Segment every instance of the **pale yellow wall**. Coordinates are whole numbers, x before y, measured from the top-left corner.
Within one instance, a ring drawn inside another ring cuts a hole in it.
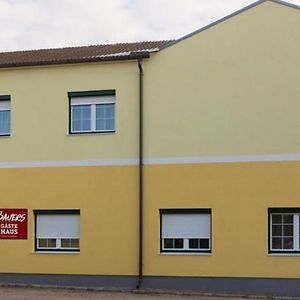
[[[145,197],[145,243],[144,247],[145,251],[144,263],[146,275],[240,277],[265,277],[300,278],[300,263],[299,256],[274,256],[268,255],[268,208],[275,207],[299,207],[300,193],[300,162],[271,163],[249,163],[186,165],[152,166],[146,166],[145,187],[147,193]],[[212,208],[212,252],[210,256],[188,255],[176,255],[160,254],[160,222],[159,211],[163,208]]]
[[[226,155],[283,154],[300,152],[299,126],[300,94],[299,42],[300,38],[300,10],[267,1],[266,2],[182,41],[153,55],[151,59],[145,63],[145,97],[146,125],[145,150],[148,157],[168,157]]]
[[[136,62],[120,62],[118,63],[84,64],[61,66],[27,68],[0,70],[0,95],[11,95],[11,137],[0,137],[0,153],[1,161],[37,161],[60,160],[109,159],[121,158],[130,159],[137,157],[138,149],[138,69]],[[116,89],[116,134],[108,134],[68,135],[69,117],[69,101],[67,93],[73,91],[106,90],[104,89]]]
[[[83,167],[79,168],[60,168],[12,169],[6,170],[0,168],[1,196],[1,208],[27,208],[29,212],[28,240],[0,240],[1,253],[0,257],[1,273],[93,274],[114,275],[136,275],[138,268],[138,193],[136,188],[138,180],[137,167]],[[80,253],[70,254],[59,253],[43,254],[34,252],[34,220],[33,209],[80,209]]]
[[[289,7],[268,1],[229,19],[157,53],[152,54],[150,60],[144,60],[145,78],[145,158],[229,155],[283,154],[298,153],[300,148],[298,119],[300,87],[298,83],[300,72],[298,65],[300,30],[300,11]],[[12,98],[12,134],[10,138],[0,137],[0,153],[1,161],[38,161],[61,160],[106,159],[132,159],[138,157],[138,69],[135,61],[130,62],[117,62],[0,70],[0,94],[10,94]],[[116,89],[116,134],[68,135],[68,91],[102,90],[103,89]]]

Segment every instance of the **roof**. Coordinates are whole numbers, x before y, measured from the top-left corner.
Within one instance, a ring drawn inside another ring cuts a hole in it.
[[[288,2],[283,0],[257,0],[251,4],[206,26],[195,31],[176,40],[147,41],[143,42],[124,43],[74,47],[47,49],[32,50],[11,52],[0,52],[0,68],[4,68],[28,66],[50,65],[94,62],[107,61],[130,60],[150,57],[150,53],[159,51],[174,45],[211,27],[252,8],[258,5],[268,1],[293,8],[300,9],[300,6]]]
[[[64,64],[75,63],[94,62],[103,61],[124,60],[144,58],[148,58],[151,52],[155,52],[159,50],[160,47],[172,41],[148,41],[144,42],[123,43],[76,47],[58,48],[33,50],[9,52],[0,52],[0,68],[45,65]]]

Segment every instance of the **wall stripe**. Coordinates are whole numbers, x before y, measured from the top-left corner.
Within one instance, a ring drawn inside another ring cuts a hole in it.
[[[0,162],[0,168],[31,168],[66,167],[73,167],[106,166],[123,166],[138,165],[138,159],[110,159],[106,160],[72,160],[50,161],[35,161],[13,162]]]
[[[300,161],[300,154],[284,154],[280,155],[267,154],[263,155],[251,155],[229,156],[211,156],[189,157],[179,157],[157,158],[145,158],[144,164],[149,165],[180,164],[197,164],[220,163],[228,163],[251,162],[269,162]],[[71,160],[49,161],[14,161],[0,162],[0,169],[11,168],[37,168],[60,167],[78,167],[101,166],[131,166],[138,165],[138,159],[103,159],[101,160],[96,159],[92,160]]]
[[[145,159],[145,164],[192,164],[215,163],[227,163],[250,162],[260,162],[283,161],[300,161],[300,154],[284,154],[280,155],[270,154],[264,154],[262,155],[250,155],[228,156],[211,156],[189,157],[180,157],[158,158],[151,158]]]

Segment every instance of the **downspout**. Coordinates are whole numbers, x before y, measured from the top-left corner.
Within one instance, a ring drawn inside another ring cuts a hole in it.
[[[137,59],[139,71],[139,266],[138,279],[138,283],[136,287],[138,289],[141,287],[143,278],[143,241],[144,237],[143,232],[143,201],[144,190],[143,169],[143,75],[144,77],[142,62],[142,58]]]

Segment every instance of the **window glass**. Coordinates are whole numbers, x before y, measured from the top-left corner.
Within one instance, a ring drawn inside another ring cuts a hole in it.
[[[199,239],[189,239],[189,248],[192,249],[198,249],[199,247]]]
[[[38,246],[41,248],[56,248],[56,239],[38,239]]]
[[[0,109],[0,134],[5,135],[10,134],[10,112],[9,110],[1,111]]]
[[[79,248],[79,239],[61,239],[61,247],[64,248]]]
[[[299,233],[299,224],[300,222],[299,217],[299,213],[271,212],[276,209],[269,209],[270,213],[270,251],[283,252],[300,251],[299,242],[300,244]],[[278,209],[275,210],[278,211]],[[288,210],[291,211],[291,209]]]
[[[209,239],[200,239],[200,248],[205,249],[209,249],[210,245],[209,247]]]
[[[164,239],[164,248],[169,249],[170,249],[174,248],[173,241],[173,239]]]
[[[72,124],[73,131],[79,132],[82,131],[90,131],[91,129],[91,106],[89,105],[75,105],[77,106],[72,106],[72,117],[73,115]]]
[[[114,124],[115,120],[115,105],[113,104],[97,104],[96,107],[96,130],[104,130],[108,131],[110,130],[114,130],[115,126]]]

